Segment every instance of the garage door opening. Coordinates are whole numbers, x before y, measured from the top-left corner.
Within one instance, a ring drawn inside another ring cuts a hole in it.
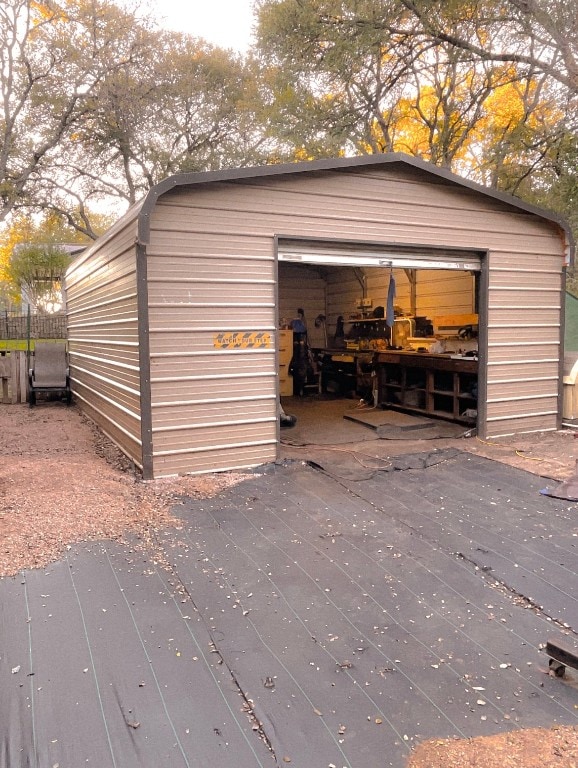
[[[320,412],[340,420],[354,412],[373,415],[364,419],[366,423],[379,424],[380,415],[400,414],[399,418],[417,423],[432,420],[459,425],[466,431],[478,426],[480,415],[480,391],[484,380],[479,361],[484,359],[484,339],[480,337],[480,322],[482,253],[452,250],[396,249],[278,240],[279,393],[284,411],[301,419],[300,432],[311,426],[311,443],[318,438]]]

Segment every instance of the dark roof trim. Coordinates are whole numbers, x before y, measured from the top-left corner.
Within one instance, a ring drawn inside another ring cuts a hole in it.
[[[393,164],[397,163],[413,167],[449,182],[494,199],[524,212],[528,212],[555,223],[565,232],[569,249],[569,262],[573,263],[575,246],[573,235],[569,225],[563,218],[552,212],[525,202],[508,194],[478,184],[416,157],[402,153],[389,153],[343,158],[230,169],[218,171],[179,174],[168,177],[152,188],[143,201],[138,214],[138,241],[144,244],[148,243],[150,238],[150,215],[160,197],[167,192],[181,186],[188,186],[275,176],[343,170]]]

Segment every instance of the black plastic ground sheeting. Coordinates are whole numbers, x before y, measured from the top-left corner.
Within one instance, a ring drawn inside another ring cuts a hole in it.
[[[86,765],[120,768],[158,768],[162,766],[271,766],[270,752],[242,709],[244,702],[229,672],[214,650],[208,629],[185,594],[169,584],[168,574],[149,558],[109,542],[106,546],[95,546],[51,567],[0,582],[0,671],[0,767],[5,768],[79,768]]]
[[[415,469],[378,473],[366,481],[338,480],[299,462],[267,469],[214,499],[188,501],[179,509],[184,527],[161,532],[154,552],[109,543],[73,550],[62,563],[0,582],[0,768],[83,766],[241,766],[402,767],[413,745],[429,737],[486,735],[520,727],[578,724],[578,675],[561,680],[547,676],[547,659],[539,647],[559,627],[549,618],[558,615],[576,629],[575,507],[538,494],[544,480],[477,457],[458,454],[430,467],[425,459]],[[526,585],[539,595],[542,609],[527,600]]]

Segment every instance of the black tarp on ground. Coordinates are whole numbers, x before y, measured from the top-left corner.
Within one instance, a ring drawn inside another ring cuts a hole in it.
[[[253,733],[250,722],[242,711],[243,700],[226,667],[212,651],[209,631],[186,597],[168,583],[167,574],[148,557],[108,542],[104,547],[97,545],[44,570],[28,572],[23,577],[1,583],[0,721],[2,725],[0,761],[2,768],[44,767],[75,768],[86,765],[121,768],[224,765],[267,766],[271,764],[267,747]]]
[[[73,550],[64,562],[0,583],[0,707],[2,768],[100,766],[256,766],[281,765],[334,767],[402,766],[412,745],[423,738],[488,734],[512,728],[577,722],[578,689],[574,682],[547,677],[547,661],[539,647],[555,629],[552,615],[576,628],[576,506],[538,494],[545,481],[481,458],[460,454],[434,466],[378,473],[363,482],[332,478],[301,463],[267,469],[214,500],[184,502],[184,528],[161,533],[155,552],[108,543]],[[259,732],[246,710],[252,708],[263,729]]]

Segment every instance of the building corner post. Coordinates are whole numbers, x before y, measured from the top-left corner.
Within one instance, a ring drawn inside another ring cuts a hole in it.
[[[147,260],[146,245],[141,242],[137,242],[136,251],[137,304],[139,353],[141,438],[143,480],[150,480],[154,478],[153,457],[151,377],[149,326]]]

